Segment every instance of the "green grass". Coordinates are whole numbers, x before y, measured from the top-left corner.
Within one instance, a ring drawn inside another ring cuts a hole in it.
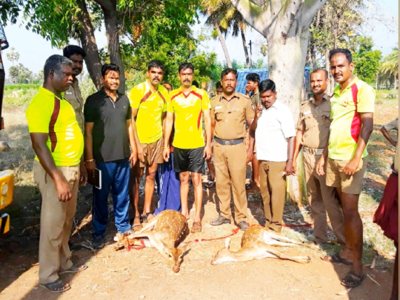
[[[4,94],[3,105],[16,106],[27,106],[31,100],[38,91],[40,84],[17,84],[13,85],[6,85],[4,90]]]

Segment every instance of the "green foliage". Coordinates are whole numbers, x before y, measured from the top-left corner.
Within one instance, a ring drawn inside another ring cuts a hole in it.
[[[84,79],[79,82],[79,86],[83,100],[86,101],[87,97],[94,93],[98,91],[97,90],[93,82],[89,76],[86,76]]]
[[[36,79],[33,73],[27,68],[20,63],[19,64],[15,66],[11,66],[9,69],[9,75],[13,83],[32,83],[33,80]]]
[[[6,55],[8,60],[12,62],[13,64],[13,65],[15,64],[13,63],[18,61],[20,56],[18,52],[16,52],[14,47],[11,47],[11,52],[7,53],[7,55]]]
[[[7,85],[5,86],[5,90],[3,102],[3,106],[4,105],[27,106],[31,100],[36,94],[38,91],[40,85],[38,84],[16,84],[12,85]]]
[[[389,73],[387,74],[398,76],[398,67],[399,69],[398,62],[398,48],[394,48],[390,54],[385,56],[382,63],[380,70],[383,73]]]
[[[381,56],[381,51],[377,50],[372,50],[373,42],[371,37],[358,37],[357,41],[359,44],[357,51],[353,56],[353,60],[355,64],[355,74],[361,79],[369,83],[375,82],[378,72],[380,64]]]

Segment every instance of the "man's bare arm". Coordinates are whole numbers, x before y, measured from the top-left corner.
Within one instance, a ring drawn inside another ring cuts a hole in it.
[[[128,135],[131,152],[131,154],[129,158],[130,162],[133,167],[136,163],[137,157],[137,147],[136,147],[133,125],[130,119],[125,122],[127,123]]]
[[[394,140],[386,129],[385,127],[381,127],[381,129],[380,129],[384,137],[394,146],[396,146],[396,141]]]
[[[168,161],[169,159],[170,153],[169,142],[172,130],[174,119],[174,114],[171,112],[167,112],[165,120],[164,131],[164,146],[163,157],[165,161]]]
[[[355,173],[367,144],[370,136],[373,130],[373,113],[361,113],[360,116],[362,125],[360,134],[357,141],[357,146],[353,158],[348,162],[343,171],[346,175],[352,175]]]
[[[302,130],[297,130],[296,135],[294,148],[293,163],[293,167],[295,171],[297,167],[297,159],[299,154],[302,147],[302,144],[301,144],[304,133],[304,131]]]

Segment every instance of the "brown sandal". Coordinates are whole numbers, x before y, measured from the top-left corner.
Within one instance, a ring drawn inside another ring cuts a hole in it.
[[[202,226],[201,222],[193,222],[192,228],[191,229],[191,233],[197,233],[202,231]]]
[[[135,232],[141,230],[143,227],[141,223],[141,216],[135,216],[134,219],[133,223],[132,228]],[[139,219],[139,224],[136,224],[134,223],[135,219]]]

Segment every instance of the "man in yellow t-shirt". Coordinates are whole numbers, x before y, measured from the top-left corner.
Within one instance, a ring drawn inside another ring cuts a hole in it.
[[[85,167],[81,161],[83,151],[83,136],[78,124],[73,107],[63,98],[63,93],[69,89],[73,79],[72,72],[73,62],[67,58],[59,55],[53,55],[47,59],[44,68],[44,83],[30,103],[26,113],[31,140],[36,156],[33,168],[34,178],[42,195],[42,199],[39,250],[39,284],[50,291],[63,292],[70,289],[70,285],[62,282],[58,275],[64,271],[73,272],[78,272],[88,268],[85,266],[75,267],[71,260],[71,254],[68,243],[76,209],[78,186],[86,183],[87,178],[80,175],[80,169]]]
[[[208,161],[211,157],[211,128],[210,103],[207,92],[192,85],[194,74],[194,66],[190,63],[182,63],[179,67],[178,76],[182,86],[170,93],[172,111],[168,111],[166,120],[164,142],[165,146],[163,155],[165,160],[169,159],[170,150],[168,144],[175,117],[175,130],[173,143],[174,151],[174,166],[175,172],[180,173],[181,189],[181,200],[182,214],[189,218],[188,200],[189,184],[189,172],[191,172],[192,182],[194,186],[194,190],[196,214],[191,232],[201,232],[202,227],[201,222],[201,207],[203,194],[202,185],[202,174],[205,157]],[[203,116],[205,121],[205,128],[207,140],[205,144],[203,133],[202,122]]]
[[[365,276],[362,271],[363,231],[363,225],[358,210],[358,202],[362,187],[362,181],[366,168],[367,144],[373,129],[373,119],[375,92],[369,85],[355,77],[352,72],[354,68],[351,52],[347,49],[335,49],[330,51],[331,74],[339,84],[334,90],[331,100],[331,118],[330,133],[328,145],[318,163],[316,171],[318,175],[325,175],[324,167],[327,155],[328,157],[326,171],[326,184],[337,189],[343,207],[345,226],[345,238],[346,246],[343,251],[332,256],[327,256],[323,259],[332,262],[341,263],[352,265],[351,270],[342,281],[342,285],[349,287],[360,286]]]
[[[132,119],[137,148],[138,160],[131,173],[131,184],[130,193],[132,206],[134,207],[135,217],[133,227],[135,230],[141,228],[141,221],[146,222],[155,216],[151,212],[151,203],[154,192],[156,172],[159,164],[163,163],[163,120],[167,111],[171,111],[170,99],[167,90],[161,83],[164,73],[165,66],[158,60],[152,60],[148,65],[148,69],[147,73],[148,79],[144,82],[136,86],[130,91],[129,96],[132,113]],[[139,186],[140,180],[143,175],[144,166],[146,169],[145,197],[144,202],[143,213],[141,216],[138,209],[139,193]]]

